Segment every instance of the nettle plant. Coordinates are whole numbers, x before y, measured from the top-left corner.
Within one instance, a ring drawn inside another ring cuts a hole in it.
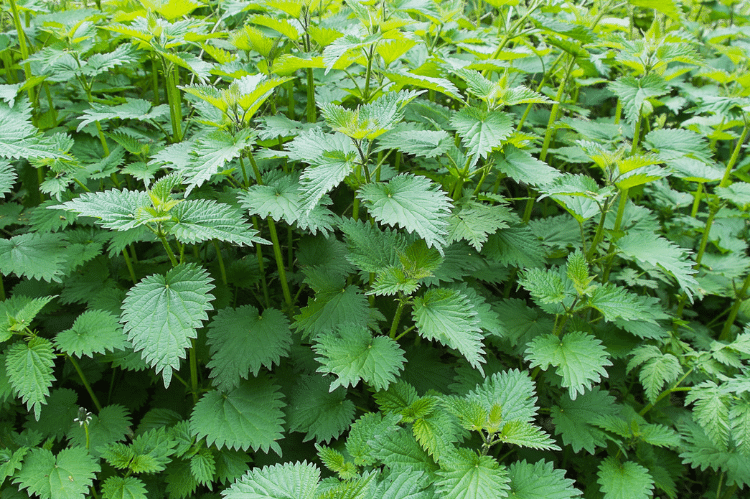
[[[737,2],[452,0],[267,0],[263,1],[133,0],[81,3],[9,0],[0,35],[0,230],[0,498],[406,499],[740,497],[750,484],[750,259],[747,252],[750,161],[743,152],[750,129],[748,7]]]

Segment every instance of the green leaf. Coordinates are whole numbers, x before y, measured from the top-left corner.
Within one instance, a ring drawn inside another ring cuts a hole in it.
[[[355,465],[373,465],[376,461],[370,441],[379,441],[382,436],[389,433],[398,431],[399,427],[397,426],[400,416],[395,414],[384,415],[380,412],[370,412],[364,414],[351,425],[348,436],[346,440],[346,450],[351,455],[354,460]]]
[[[703,136],[691,130],[667,128],[661,128],[650,131],[644,138],[643,145],[648,149],[657,153],[659,157],[670,166],[674,163],[670,161],[685,158],[691,158],[699,161],[707,165],[714,165],[713,154],[709,146],[708,140]]]
[[[447,228],[451,205],[450,198],[434,183],[425,177],[408,174],[402,174],[393,178],[387,183],[371,183],[363,185],[358,192],[358,196],[376,221],[392,226],[402,227],[410,233],[415,232],[424,239],[429,247],[436,247],[440,252],[446,243]]]
[[[165,428],[161,427],[146,432],[136,437],[130,446],[120,443],[112,443],[102,449],[102,457],[108,461],[114,467],[120,469],[127,469],[135,473],[154,473],[165,470],[166,466],[170,461],[169,457],[174,454],[177,442],[169,437]]]
[[[48,296],[40,298],[29,298],[20,294],[14,294],[12,297],[0,303],[0,340],[5,341],[11,338],[13,334],[23,332],[25,328],[30,328],[33,321],[38,314],[55,296]]]
[[[49,282],[54,281],[59,283],[66,267],[65,243],[67,242],[64,235],[51,233],[26,233],[7,239],[0,239],[0,272],[5,275],[15,274],[20,277],[27,277],[33,279],[42,279]]]
[[[215,445],[218,449],[225,448],[246,450],[251,447],[256,452],[260,449],[267,453],[271,448],[280,456],[281,450],[277,441],[283,437],[283,408],[285,404],[281,401],[282,395],[277,387],[265,375],[242,382],[238,387],[225,394],[217,390],[210,391],[203,395],[194,408],[190,420],[190,431],[198,438],[205,437],[208,445]]]
[[[350,218],[343,218],[339,223],[339,227],[344,234],[347,245],[347,251],[346,258],[354,265],[366,272],[379,272],[385,268],[397,265],[399,261],[398,255],[404,252],[407,246],[407,241],[405,237],[396,231],[388,228],[383,230],[377,226],[361,220],[357,221]]]
[[[152,104],[148,101],[141,99],[126,98],[124,104],[114,106],[110,106],[93,102],[90,103],[91,109],[83,111],[79,118],[81,121],[78,126],[76,131],[80,132],[83,128],[92,123],[105,121],[111,119],[131,119],[141,121],[157,120],[169,116],[169,105],[163,104],[152,108]]]
[[[215,472],[215,460],[211,450],[207,448],[202,448],[190,458],[190,470],[193,477],[199,484],[211,486],[212,478]]]
[[[138,478],[132,476],[128,477],[110,476],[102,485],[102,493],[103,499],[147,499],[145,484]]]
[[[400,428],[394,431],[387,431],[368,441],[367,444],[370,448],[371,455],[394,471],[401,472],[420,471],[430,474],[434,473],[438,468],[433,459],[426,450],[422,448],[410,430]]]
[[[21,398],[29,411],[33,409],[35,420],[39,421],[41,410],[41,405],[46,404],[45,398],[49,395],[49,390],[55,378],[53,373],[55,355],[50,341],[34,335],[28,342],[20,341],[15,343],[8,348],[5,360],[5,365],[8,378],[15,395]]]
[[[185,181],[187,185],[186,196],[190,193],[194,187],[200,187],[214,175],[219,173],[224,167],[226,163],[241,156],[244,150],[254,144],[255,136],[248,128],[234,135],[222,130],[214,130],[196,140],[191,152],[189,161],[183,166],[179,164],[174,164],[175,169]]]
[[[735,205],[739,208],[742,209],[750,203],[750,184],[742,183],[736,183],[726,187],[720,187],[716,188],[716,192],[719,197],[728,201]]]
[[[227,391],[239,385],[242,379],[247,379],[249,373],[256,377],[262,365],[270,370],[274,364],[278,364],[281,358],[288,354],[292,341],[292,335],[287,317],[277,309],[267,307],[261,315],[257,309],[249,305],[245,305],[236,309],[230,308],[221,309],[209,325],[207,336],[207,342],[210,348],[211,359],[207,365],[211,370],[214,385],[222,391]]]
[[[449,134],[443,130],[425,130],[413,123],[404,123],[397,126],[378,137],[375,152],[385,151],[394,149],[417,157],[432,158],[440,156],[444,154],[449,150],[453,143]]]
[[[528,373],[514,369],[494,374],[490,377],[487,377],[482,385],[478,385],[475,390],[470,391],[464,398],[470,402],[478,402],[489,414],[494,410],[496,405],[502,409],[501,416],[504,422],[516,421],[531,422],[536,414],[537,409],[535,405],[537,399],[535,394],[534,385]]]
[[[115,190],[84,193],[76,199],[62,204],[49,207],[49,209],[60,209],[74,212],[84,216],[99,219],[98,223],[105,228],[121,231],[132,229],[144,223],[140,216],[140,212],[145,208],[150,207],[151,203],[147,192],[141,191],[130,191],[126,189],[121,191]]]
[[[351,324],[365,326],[369,323],[371,311],[366,297],[360,292],[360,288],[354,285],[346,286],[332,286],[316,292],[315,298],[309,300],[307,306],[301,309],[299,315],[294,316],[295,322],[294,327],[304,332],[303,337],[314,336],[322,332],[328,332],[343,324]]]
[[[21,159],[53,158],[68,159],[71,157],[67,153],[59,150],[53,137],[40,135],[37,129],[31,122],[31,113],[32,109],[27,99],[16,100],[14,107],[8,107],[4,105],[0,106],[0,158]]]
[[[267,184],[261,185],[254,185],[239,194],[239,199],[243,207],[248,210],[251,215],[258,215],[264,218],[270,217],[277,221],[282,220],[291,225],[296,224],[301,229],[307,229],[315,235],[320,230],[324,235],[333,230],[333,213],[319,203],[309,212],[303,209],[300,194],[300,184],[295,175],[284,175],[279,177],[270,179],[266,178]]]
[[[645,499],[653,496],[654,481],[646,468],[632,461],[619,462],[615,457],[606,457],[598,467],[598,480],[605,499]]]
[[[498,111],[485,111],[471,107],[464,107],[452,117],[451,124],[457,131],[462,140],[463,145],[471,157],[475,160],[479,157],[486,158],[490,152],[500,147],[505,139],[509,137],[513,131],[512,121],[509,114]]]
[[[13,451],[6,448],[0,450],[0,485],[3,485],[6,478],[10,477],[16,474],[17,470],[21,469],[22,465],[22,461],[26,454],[29,450],[28,447],[21,447]]]
[[[346,325],[339,328],[335,333],[319,334],[312,349],[319,355],[316,360],[323,365],[316,370],[325,374],[333,374],[338,377],[330,384],[330,392],[340,386],[345,388],[356,386],[360,380],[376,390],[385,390],[391,382],[396,382],[396,377],[403,368],[405,359],[402,351],[397,342],[386,336],[373,336],[365,327]]]
[[[443,78],[419,75],[403,70],[398,72],[392,71],[383,73],[386,77],[394,83],[394,90],[398,90],[408,85],[439,92],[458,101],[463,102],[463,100],[454,84],[448,80]]]
[[[481,251],[482,247],[487,240],[489,235],[494,233],[499,229],[509,228],[509,222],[514,221],[515,217],[508,209],[500,205],[490,205],[467,199],[462,199],[455,204],[454,210],[449,219],[447,243],[450,244],[456,241],[465,240],[477,250]]]
[[[22,489],[26,489],[29,494],[37,495],[42,499],[83,499],[87,494],[100,467],[94,458],[83,447],[74,447],[61,450],[57,456],[53,455],[51,451],[41,448],[35,448],[31,450],[24,460],[24,464],[14,481]]]
[[[553,468],[553,463],[540,460],[532,464],[524,460],[515,462],[509,466],[508,471],[510,490],[509,499],[573,499],[582,495],[582,492],[574,487],[575,480],[565,478],[565,471]]]
[[[304,441],[315,439],[316,442],[329,442],[332,438],[337,438],[348,429],[354,419],[355,407],[353,402],[346,399],[348,393],[342,388],[330,390],[329,385],[329,379],[318,376],[308,376],[300,378],[292,393],[289,405],[289,416],[288,423],[291,431],[306,432]]]
[[[606,392],[596,387],[573,400],[564,395],[559,401],[557,405],[553,406],[551,414],[555,427],[555,433],[561,436],[564,444],[571,446],[574,452],[579,452],[584,449],[593,455],[596,451],[596,447],[606,447],[606,434],[591,423],[600,415],[616,414],[617,410],[614,404],[615,399]]]
[[[191,346],[190,340],[197,337],[197,331],[207,319],[207,311],[211,310],[210,302],[214,297],[209,293],[214,287],[207,272],[193,264],[182,264],[168,271],[165,276],[155,274],[145,278],[129,290],[123,304],[123,312],[121,321],[135,351],[140,351],[143,359],[156,369],[157,373],[161,372],[166,386],[170,385],[173,369],[179,370],[181,359],[185,357],[185,349]]]
[[[653,403],[659,394],[664,384],[674,382],[683,371],[678,359],[671,354],[662,354],[660,350],[656,347],[651,345],[645,345],[633,350],[633,358],[628,362],[627,370],[630,371],[639,365],[643,364],[639,374],[640,381],[646,391],[646,397]]]
[[[248,499],[252,498],[283,499],[313,499],[317,497],[317,491],[320,478],[320,471],[315,465],[304,462],[280,464],[258,468],[249,471],[239,479],[229,488],[222,493],[223,499]]]
[[[17,177],[15,169],[9,162],[0,160],[0,197],[4,197],[7,193],[11,192]]]
[[[654,72],[638,79],[632,76],[623,77],[609,83],[609,87],[621,100],[626,117],[629,123],[635,124],[641,114],[644,104],[649,98],[656,97],[666,94],[669,90],[663,77]]]
[[[492,456],[481,456],[471,450],[460,448],[452,455],[441,460],[441,468],[436,473],[439,477],[435,484],[440,497],[446,499],[478,499],[507,497],[509,488],[509,478],[506,468],[498,464]]]
[[[556,373],[562,377],[562,387],[568,388],[570,399],[575,401],[577,394],[584,394],[586,389],[590,389],[593,383],[598,383],[602,377],[609,377],[605,367],[612,365],[607,352],[600,340],[584,332],[574,331],[565,334],[562,338],[549,334],[535,338],[528,346],[525,356],[531,367],[539,367],[546,371],[550,365],[556,367]]]
[[[164,224],[167,232],[172,234],[182,243],[193,244],[214,239],[231,243],[238,245],[269,244],[268,242],[257,236],[257,231],[251,227],[238,210],[228,205],[210,200],[200,199],[202,200],[186,200],[180,203],[170,212],[173,220]]]
[[[489,237],[487,242],[482,248],[487,257],[504,265],[523,268],[528,267],[539,267],[545,264],[545,251],[538,239],[527,225],[516,225],[505,229],[501,229]]]
[[[325,467],[337,474],[340,479],[345,480],[353,478],[357,476],[357,469],[352,462],[346,460],[343,454],[334,449],[316,444],[314,445],[318,452],[318,457]]]
[[[601,312],[605,320],[611,322],[617,319],[621,319],[625,321],[642,321],[654,324],[656,323],[655,319],[662,319],[663,313],[650,303],[647,297],[628,292],[625,288],[609,283],[605,283],[594,290],[591,294],[588,305]]]
[[[481,331],[477,314],[468,298],[459,291],[441,288],[429,289],[423,297],[417,297],[414,301],[412,314],[420,336],[430,340],[437,340],[442,344],[458,350],[476,370],[482,371],[481,364],[485,362]]]
[[[730,438],[730,413],[731,395],[712,381],[706,381],[694,387],[689,393],[685,401],[686,404],[694,404],[693,413],[693,418],[703,429],[712,442],[721,449],[726,449]]]
[[[731,428],[730,433],[738,451],[742,454],[746,455],[750,455],[750,403],[744,399],[736,402],[732,407],[729,415]]]
[[[693,276],[697,272],[693,267],[693,263],[686,258],[689,252],[672,243],[668,239],[643,232],[633,232],[617,240],[616,244],[619,250],[627,259],[634,260],[646,270],[650,267],[657,267],[667,272],[675,278],[682,289],[692,302],[694,292],[698,290],[698,283]]]
[[[354,152],[344,152],[336,150],[325,153],[322,159],[317,161],[303,171],[300,180],[300,206],[307,213],[315,209],[321,199],[329,192],[337,186],[354,170],[356,157]]]
[[[534,301],[544,309],[543,305],[556,305],[570,300],[571,296],[568,290],[570,282],[565,274],[561,273],[559,268],[555,269],[529,268],[520,272],[518,281],[529,293]]]
[[[373,140],[394,127],[404,118],[402,109],[422,92],[400,91],[398,92],[386,92],[373,102],[359,106],[355,109],[348,109],[332,103],[325,103],[320,105],[321,113],[330,127],[335,131],[339,132],[357,141],[365,139]]]
[[[71,328],[57,334],[54,341],[56,348],[69,355],[93,357],[95,353],[104,353],[108,351],[120,350],[124,349],[130,345],[117,317],[107,312],[99,310],[88,310],[78,317]]]
[[[498,170],[519,183],[534,185],[542,185],[553,181],[561,175],[559,171],[533,156],[527,151],[519,149],[509,144],[503,147],[503,151],[495,154]]]
[[[679,454],[684,463],[689,464],[694,468],[705,470],[709,468],[717,472],[726,472],[727,485],[731,486],[735,484],[743,488],[750,485],[750,462],[746,455],[717,446],[704,432],[701,426],[687,419],[680,424],[680,429],[685,441],[684,450]]]
[[[505,424],[497,435],[500,441],[507,443],[535,449],[546,450],[561,450],[554,442],[551,438],[538,427],[530,423],[518,420],[514,420]]]

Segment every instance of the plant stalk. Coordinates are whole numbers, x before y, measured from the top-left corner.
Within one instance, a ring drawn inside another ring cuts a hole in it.
[[[101,412],[102,407],[98,399],[92,389],[85,375],[80,367],[78,363],[73,356],[67,356],[74,368],[78,374],[85,388],[89,394],[98,412]]]

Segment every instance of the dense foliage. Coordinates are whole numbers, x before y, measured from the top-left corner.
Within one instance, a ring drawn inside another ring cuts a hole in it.
[[[568,2],[533,0],[110,0],[91,2],[8,0],[2,10],[0,97],[0,498],[406,499],[740,497],[750,487],[750,259],[747,253],[750,158],[743,153],[750,126],[750,9],[744,1],[650,0]]]

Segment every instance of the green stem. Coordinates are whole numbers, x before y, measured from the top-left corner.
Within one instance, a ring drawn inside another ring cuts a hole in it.
[[[307,120],[308,123],[313,123],[317,122],[315,97],[314,90],[314,81],[313,72],[312,68],[308,68],[307,71]]]
[[[397,329],[403,312],[408,300],[404,299],[403,294],[404,293],[400,293],[399,303],[395,312],[393,320],[391,326],[389,334],[390,338],[396,338]]]
[[[571,56],[565,70],[564,76],[558,89],[555,99],[556,102],[552,106],[539,159],[544,162],[552,139],[554,135],[554,126],[568,80],[575,63],[575,57]],[[529,187],[529,196],[526,207],[524,211],[523,222],[529,222],[536,196],[533,190]]]
[[[197,360],[197,356],[196,341],[193,337],[191,340],[191,346],[189,350],[190,375],[191,383],[191,392],[193,400],[194,405],[197,404],[199,396],[198,381]]]
[[[374,56],[374,45],[370,47],[369,52],[366,57],[367,57],[367,62],[365,80],[365,85],[363,97],[363,103],[366,104],[369,102],[369,96],[370,82],[372,70],[372,63]]]
[[[703,187],[703,183],[698,183],[694,196],[694,200],[691,211],[691,217],[696,218],[698,211],[702,195]]]
[[[179,264],[167,240],[165,234],[160,229],[157,234],[157,238],[158,237],[162,243],[165,249],[171,263],[174,268]]]
[[[122,252],[129,274],[134,285],[137,284],[137,280],[132,263],[132,262],[128,254],[126,249],[123,249]]]
[[[590,248],[587,254],[587,260],[591,261],[594,256],[598,246],[601,242],[603,238],[603,234],[606,217],[606,214],[609,208],[609,201],[607,200],[602,210],[598,226]]]
[[[283,258],[279,241],[274,221],[270,216],[267,220],[271,239],[273,246],[274,253],[283,293],[285,301],[291,311],[293,302],[286,277]]]
[[[16,29],[22,58],[25,61],[29,58],[29,51],[26,42],[26,36],[24,32],[19,13],[15,0],[9,0],[11,8],[14,25]],[[23,68],[26,81],[30,80],[32,77],[30,63],[24,61]],[[27,89],[29,100],[32,106],[34,106],[35,100],[35,94],[33,86],[29,86]]]
[[[158,72],[157,68],[156,59],[155,55],[151,54],[151,63],[152,85],[152,90],[154,94],[154,107],[155,107],[161,104],[159,92]]]
[[[178,88],[179,80],[179,71],[177,67],[163,58],[163,66],[167,88],[166,91],[170,109],[170,114],[173,138],[171,140],[175,143],[182,141],[182,121],[181,96]]]
[[[750,272],[746,277],[742,287],[738,293],[734,302],[730,310],[729,315],[724,323],[722,330],[719,337],[719,340],[726,341],[729,339],[731,330],[737,316],[740,308],[743,302],[746,298],[746,294],[750,285]]]
[[[226,270],[221,252],[221,249],[216,239],[213,239],[212,241],[217,254],[217,259],[219,264],[220,272],[223,284],[226,286],[228,285]]]
[[[4,301],[6,300],[6,296],[3,281],[3,276],[4,275],[0,274],[0,301]]]
[[[639,144],[639,140],[642,124],[642,116],[640,113],[635,125],[634,130],[633,140],[630,153],[631,156],[635,154],[638,149]]]
[[[620,229],[626,205],[627,205],[629,188],[625,188],[621,190],[617,214],[613,229],[613,233],[617,233]],[[615,247],[614,242],[611,242],[607,252],[607,263],[602,276],[602,282],[607,282],[614,260],[614,255]]]
[[[102,408],[85,375],[81,369],[79,365],[73,356],[67,356],[74,368],[78,374],[85,388],[89,394],[98,412],[101,412]]]
[[[270,308],[270,302],[266,278],[264,265],[261,244],[255,244],[256,251],[256,255],[258,263],[261,280],[261,285],[266,307],[266,308]],[[260,228],[258,218],[253,215],[252,220],[255,229],[260,235]]]
[[[543,2],[534,2],[528,9],[526,13],[520,18],[509,28],[495,51],[489,59],[496,59],[510,40],[515,37],[516,30],[524,24],[528,18]],[[482,76],[487,76],[491,70],[486,68],[482,73]]]

